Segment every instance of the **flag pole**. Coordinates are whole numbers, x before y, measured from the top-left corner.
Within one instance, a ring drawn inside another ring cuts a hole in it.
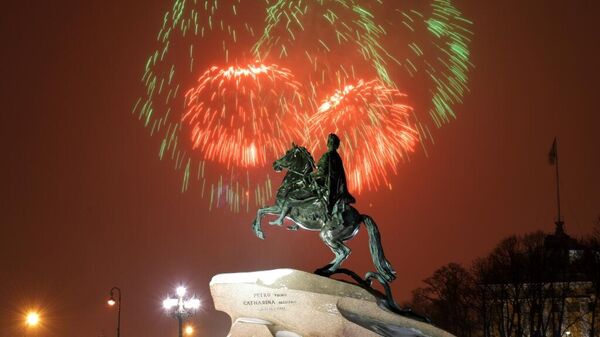
[[[563,222],[561,216],[560,190],[559,169],[558,145],[558,140],[555,136],[554,145],[554,160],[556,176],[556,187],[557,205],[557,209],[558,215],[557,219],[555,223],[557,226],[557,233],[564,233]]]

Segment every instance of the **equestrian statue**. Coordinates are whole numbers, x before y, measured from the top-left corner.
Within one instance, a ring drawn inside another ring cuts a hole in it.
[[[328,276],[339,271],[342,262],[348,258],[351,249],[344,243],[356,236],[361,224],[365,224],[369,237],[370,252],[377,271],[368,273],[365,281],[369,283],[374,279],[385,285],[396,279],[395,272],[384,254],[378,228],[374,220],[369,216],[361,213],[351,205],[356,201],[349,192],[342,160],[337,151],[341,140],[334,134],[329,134],[327,142],[328,151],[322,156],[316,166],[313,158],[306,148],[295,144],[280,158],[273,163],[273,168],[278,172],[288,170],[276,195],[276,205],[260,208],[252,225],[254,233],[261,239],[265,238],[261,225],[261,218],[267,214],[279,217],[269,224],[281,226],[286,218],[292,221],[292,225],[288,226],[289,231],[301,229],[320,232],[320,237],[336,256],[330,263],[316,272]]]

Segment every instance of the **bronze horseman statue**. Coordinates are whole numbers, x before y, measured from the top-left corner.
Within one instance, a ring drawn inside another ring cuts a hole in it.
[[[376,279],[388,289],[387,284],[395,279],[395,272],[386,258],[385,258],[377,225],[370,216],[359,213],[352,205],[356,201],[348,191],[345,172],[341,158],[337,151],[341,141],[336,134],[330,134],[327,141],[328,151],[321,157],[315,170],[314,159],[306,148],[293,144],[284,156],[274,162],[273,167],[277,172],[288,169],[276,196],[276,205],[259,209],[252,226],[255,233],[261,239],[265,238],[261,225],[261,219],[266,214],[279,215],[277,219],[269,224],[281,226],[286,217],[294,223],[287,229],[292,230],[302,229],[320,232],[321,239],[335,253],[335,258],[326,266],[320,269],[321,273],[330,274],[335,273],[352,250],[343,243],[357,235],[361,223],[364,223],[368,231],[371,256],[377,271],[367,274],[366,281],[370,283],[372,279]]]

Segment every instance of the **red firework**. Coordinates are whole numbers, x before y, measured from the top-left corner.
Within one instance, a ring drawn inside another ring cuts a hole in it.
[[[382,185],[389,186],[388,175],[389,170],[395,173],[397,166],[405,157],[407,153],[413,152],[418,141],[418,134],[409,121],[412,108],[402,102],[407,97],[396,89],[388,88],[378,80],[367,81],[360,80],[354,85],[348,85],[337,91],[321,104],[317,112],[311,117],[310,122],[312,133],[319,132],[323,137],[326,133],[333,132],[338,134],[342,140],[340,152],[345,164],[349,186],[352,192],[360,193],[365,188],[370,190]]]
[[[263,166],[269,160],[283,152],[292,140],[298,139],[303,115],[299,110],[303,102],[301,86],[288,69],[280,68],[276,65],[268,65],[256,63],[241,67],[231,66],[224,68],[213,66],[200,76],[197,86],[189,90],[185,95],[187,109],[182,118],[191,128],[192,147],[199,150],[204,159],[221,163],[228,166],[249,167]]]

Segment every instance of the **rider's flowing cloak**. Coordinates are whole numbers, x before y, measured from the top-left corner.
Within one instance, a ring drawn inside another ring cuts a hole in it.
[[[324,179],[324,186],[327,187],[326,195],[328,203],[328,210],[330,214],[334,206],[338,201],[340,201],[345,204],[355,203],[355,198],[349,193],[347,185],[345,172],[341,156],[334,150],[325,153],[320,159],[317,166],[317,179]]]

